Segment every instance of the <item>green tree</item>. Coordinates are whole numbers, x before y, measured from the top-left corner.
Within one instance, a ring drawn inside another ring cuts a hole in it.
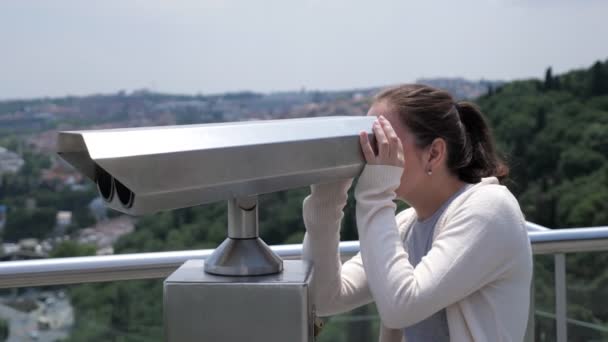
[[[89,244],[80,244],[76,242],[71,240],[67,240],[62,242],[58,245],[54,247],[50,254],[50,258],[56,258],[71,257],[96,255],[96,246]]]
[[[9,322],[3,319],[0,319],[0,340],[4,341],[8,339],[9,333]]]
[[[591,67],[590,88],[590,92],[592,96],[599,96],[608,94],[608,69],[607,71],[608,66],[604,66],[599,60]]]
[[[554,88],[554,79],[552,73],[552,68],[550,67],[549,66],[546,70],[545,74],[544,87],[545,90],[550,90]]]
[[[9,208],[7,215],[6,225],[4,230],[3,239],[6,241],[16,242],[21,239],[26,238],[36,238],[40,239],[45,237],[51,233],[55,227],[56,215],[57,211],[53,208],[39,208],[32,210],[17,208]]]

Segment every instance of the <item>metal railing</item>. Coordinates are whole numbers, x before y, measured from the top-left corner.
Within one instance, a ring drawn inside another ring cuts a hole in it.
[[[112,255],[46,259],[0,262],[0,288],[24,287],[125,280],[165,278],[186,261],[190,259],[204,259],[212,253],[212,249],[205,250],[196,250]],[[529,236],[534,254],[560,254],[574,252],[584,252],[608,250],[608,227],[581,228],[552,230],[529,223]],[[271,247],[278,255],[285,259],[300,259],[302,252],[302,244],[292,244],[290,245],[276,245]],[[359,241],[354,241],[340,242],[340,252],[343,258],[347,259],[359,252]]]
[[[212,249],[202,250],[146,253],[33,260],[0,262],[0,288],[30,287],[35,286],[58,285],[111,281],[165,278],[186,261],[190,259],[204,259],[212,253]],[[553,230],[531,223],[527,223],[528,233],[534,254],[554,254],[555,262],[555,284],[557,336],[557,342],[567,341],[566,290],[566,272],[565,253],[608,251],[608,227],[577,228]],[[302,244],[270,246],[283,259],[299,259],[302,255]],[[359,241],[354,241],[341,242],[339,247],[342,258],[347,259],[359,252]]]
[[[534,254],[554,254],[555,312],[553,316],[556,321],[556,342],[564,342],[568,341],[568,337],[567,328],[568,324],[574,321],[580,326],[580,321],[568,319],[567,314],[567,290],[566,267],[566,253],[596,252],[608,250],[608,241],[605,236],[608,232],[608,227],[595,227],[552,230],[532,223],[528,223],[528,232],[532,245]],[[546,313],[536,311],[532,300],[530,310],[531,314],[528,328],[527,341],[534,341],[534,316],[537,314],[547,317]],[[588,327],[596,329],[598,327],[588,325]]]

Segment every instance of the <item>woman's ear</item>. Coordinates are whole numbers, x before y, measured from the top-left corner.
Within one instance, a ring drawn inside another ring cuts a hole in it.
[[[447,156],[447,146],[445,140],[441,138],[435,138],[429,147],[428,152],[428,159],[427,161],[429,169],[436,169],[443,161]]]

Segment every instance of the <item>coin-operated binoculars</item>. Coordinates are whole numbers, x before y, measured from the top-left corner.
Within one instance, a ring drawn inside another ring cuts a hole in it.
[[[311,277],[314,266],[304,261],[283,261],[259,237],[257,195],[358,176],[364,164],[358,137],[360,131],[371,133],[374,117],[320,117],[312,118],[193,125],[59,132],[57,154],[97,184],[100,195],[110,208],[132,215],[140,215],[228,200],[228,238],[205,260],[189,260],[164,281],[164,313],[165,335],[167,341],[202,341],[257,342],[314,341],[315,308],[312,299]]]

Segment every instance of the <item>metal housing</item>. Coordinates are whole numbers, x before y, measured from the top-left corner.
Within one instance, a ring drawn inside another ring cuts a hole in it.
[[[140,215],[240,197],[267,193],[357,176],[364,165],[364,159],[360,148],[358,135],[362,130],[370,134],[375,117],[319,117],[313,118],[154,127],[60,132],[58,139],[58,154],[82,173],[95,182],[110,208],[132,215]]]

